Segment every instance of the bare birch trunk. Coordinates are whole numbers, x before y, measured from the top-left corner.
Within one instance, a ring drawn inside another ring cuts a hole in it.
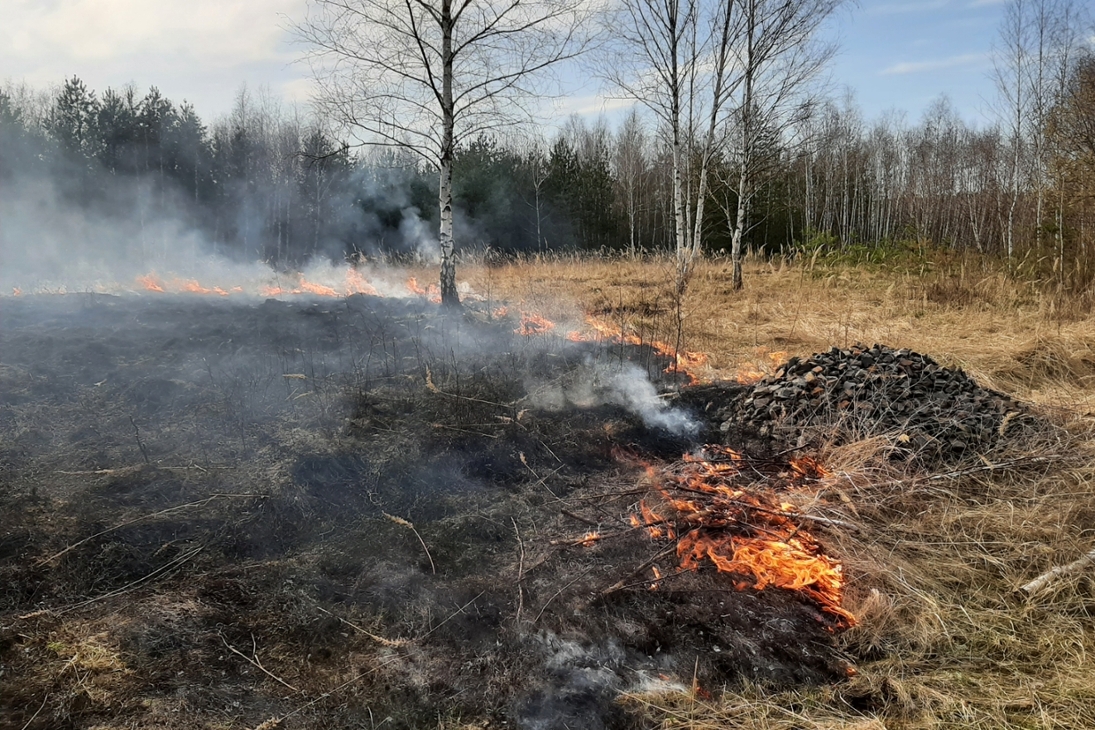
[[[454,151],[453,50],[453,20],[450,0],[443,0],[440,21],[442,33],[442,123],[443,127],[439,164],[440,171],[439,192],[440,223],[439,230],[441,303],[445,306],[454,307],[461,305],[456,287],[453,230],[452,195],[452,170]]]

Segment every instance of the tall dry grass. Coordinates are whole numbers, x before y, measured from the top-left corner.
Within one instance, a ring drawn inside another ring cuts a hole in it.
[[[1062,578],[1037,595],[1027,597],[1016,588],[1051,567],[1067,563],[1095,546],[1095,450],[1092,446],[1095,387],[1095,319],[1086,305],[1015,281],[986,265],[905,272],[749,262],[744,292],[730,289],[729,261],[701,262],[684,302],[683,345],[710,354],[709,378],[725,377],[766,351],[804,355],[836,345],[878,342],[930,354],[945,365],[962,367],[981,383],[1025,400],[1049,422],[1044,429],[962,473],[904,472],[884,460],[885,438],[831,448],[823,455],[834,473],[818,487],[814,500],[857,529],[831,529],[821,537],[844,560],[847,582],[846,605],[861,619],[839,639],[859,669],[857,675],[836,686],[784,691],[748,684],[727,686],[708,701],[689,693],[678,696],[635,696],[626,699],[664,728],[1095,728],[1095,569]],[[462,275],[477,291],[562,321],[580,321],[585,312],[671,343],[676,335],[671,260],[557,259],[464,267]]]

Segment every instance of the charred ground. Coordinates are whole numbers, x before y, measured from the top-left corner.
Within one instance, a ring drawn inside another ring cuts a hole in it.
[[[685,390],[680,401],[696,418],[697,429],[681,437],[646,425],[637,414],[583,381],[636,364],[666,387],[665,362],[647,347],[569,342],[560,337],[527,337],[475,307],[453,317],[422,301],[365,297],[244,303],[183,296],[162,298],[69,295],[6,299],[0,313],[0,662],[0,726],[79,728],[110,721],[139,727],[254,726],[275,717],[300,727],[364,727],[390,716],[389,727],[432,726],[449,718],[534,728],[641,726],[612,701],[618,692],[684,685],[714,686],[743,677],[782,686],[838,680],[849,666],[834,645],[834,620],[792,590],[738,591],[722,576],[702,570],[681,575],[652,592],[638,573],[665,547],[625,524],[649,486],[635,460],[670,461],[719,433],[715,414],[745,391],[731,387]],[[787,464],[777,456],[765,462],[766,477],[777,478]],[[586,545],[580,538],[593,528],[612,536]]]

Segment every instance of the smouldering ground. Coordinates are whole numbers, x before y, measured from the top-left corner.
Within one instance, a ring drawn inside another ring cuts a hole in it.
[[[8,308],[0,359],[0,568],[4,569],[0,631],[0,727],[252,728],[282,717],[281,727],[493,727],[505,721],[563,720],[593,696],[547,682],[530,694],[522,682],[574,647],[547,634],[596,628],[642,642],[659,623],[638,621],[674,597],[636,592],[607,612],[574,619],[584,592],[612,584],[649,544],[639,540],[557,551],[550,540],[582,534],[588,526],[559,512],[559,500],[584,518],[584,497],[635,489],[635,477],[610,455],[616,445],[650,437],[628,413],[605,408],[561,417],[514,408],[531,368],[548,380],[587,354],[562,343],[538,350],[491,319],[435,320],[424,302],[311,301],[140,307],[93,295],[71,301],[85,329],[71,328],[72,318]],[[924,473],[884,461],[886,437],[819,450],[831,474],[802,492],[851,527],[830,526],[820,537],[845,565],[847,607],[860,623],[836,638],[837,649],[859,669],[852,679],[808,688],[778,689],[762,681],[719,681],[698,628],[748,635],[776,605],[799,617],[804,604],[786,595],[751,615],[746,592],[730,599],[745,630],[719,625],[719,609],[678,595],[690,614],[670,638],[699,658],[693,689],[629,694],[624,704],[639,713],[608,717],[606,724],[675,728],[1095,728],[1095,586],[1090,567],[1027,597],[1015,589],[1051,567],[1068,563],[1095,546],[1095,452],[1091,447],[1095,362],[1095,318],[1074,300],[1048,296],[970,261],[906,271],[750,263],[744,292],[730,291],[727,261],[703,262],[679,311],[671,294],[671,262],[593,259],[462,266],[459,275],[489,299],[470,308],[485,316],[496,303],[548,316],[563,329],[587,316],[710,355],[706,378],[725,378],[772,362],[773,354],[802,355],[859,341],[912,348],[1030,403],[1055,426],[1002,458]],[[577,660],[627,665],[644,658],[605,646]],[[509,354],[483,369],[472,354],[501,347]],[[793,645],[801,633],[768,637],[771,645]],[[674,454],[674,442],[646,445]]]
[[[841,636],[841,643],[858,661],[859,674],[848,682],[813,690],[778,692],[754,684],[731,686],[709,698],[685,692],[671,700],[637,695],[629,700],[666,728],[1086,728],[1095,727],[1095,583],[1091,566],[1028,598],[1015,590],[1050,567],[1068,563],[1095,547],[1095,462],[1092,445],[1095,392],[1095,319],[1083,297],[1043,294],[1033,286],[1012,282],[992,266],[974,261],[922,266],[909,271],[750,264],[743,293],[730,290],[727,261],[701,263],[682,309],[685,346],[711,354],[712,376],[732,374],[744,360],[763,360],[770,350],[804,355],[836,345],[878,342],[930,354],[944,364],[963,367],[980,382],[1029,402],[1064,430],[1016,455],[1041,459],[1021,471],[984,463],[980,471],[949,475],[902,474],[873,457],[883,444],[873,441],[832,449],[822,455],[834,473],[825,487],[845,503],[845,518],[858,527],[837,535],[849,582],[845,605],[860,617],[860,625]],[[585,308],[619,324],[671,339],[676,331],[669,262],[593,261],[523,263],[462,271],[477,289],[562,316]]]

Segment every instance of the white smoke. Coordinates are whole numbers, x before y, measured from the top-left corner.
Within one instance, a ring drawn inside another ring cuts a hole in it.
[[[698,433],[701,425],[685,409],[670,406],[658,392],[645,369],[634,363],[610,364],[587,361],[574,380],[566,384],[553,383],[529,387],[535,407],[556,411],[571,406],[587,408],[605,404],[619,405],[639,417],[647,427],[660,429],[676,435],[691,436]]]

